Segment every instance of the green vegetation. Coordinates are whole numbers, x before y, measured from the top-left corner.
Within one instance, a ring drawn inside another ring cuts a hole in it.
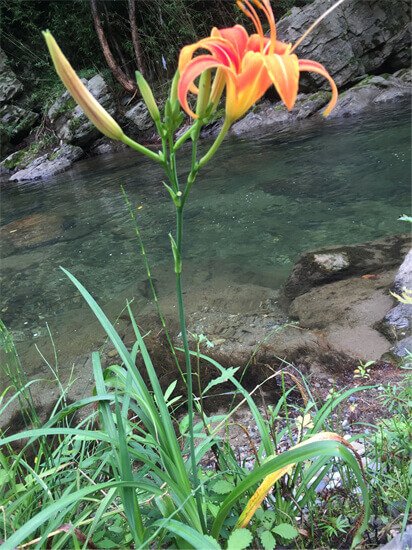
[[[317,434],[336,430],[335,417],[340,417],[339,406],[362,387],[335,393],[322,405],[312,392],[310,382],[297,373],[277,372],[283,390],[277,404],[260,413],[252,398],[237,379],[236,369],[225,369],[210,359],[210,366],[216,368],[216,378],[202,391],[202,398],[227,381],[250,408],[262,442],[256,450],[251,446],[248,464],[255,464],[250,472],[244,459],[239,462],[223,430],[228,430],[236,406],[232,405],[224,416],[206,415],[199,403],[195,434],[202,507],[207,531],[201,532],[190,486],[187,418],[184,414],[185,398],[175,394],[176,382],[162,393],[141,335],[131,315],[137,340],[131,352],[127,351],[103,313],[85,289],[69,275],[100,320],[121,358],[121,362],[102,371],[98,352],[93,354],[94,396],[69,405],[66,400],[67,388],[60,387],[60,397],[47,423],[41,428],[31,394],[42,380],[27,381],[10,336],[3,325],[0,332],[2,344],[7,353],[6,370],[19,401],[27,432],[13,436],[3,435],[0,448],[1,478],[0,500],[5,520],[0,525],[0,537],[6,540],[5,549],[33,540],[30,546],[61,548],[86,548],[89,540],[98,548],[148,547],[154,543],[157,547],[232,548],[269,548],[292,542],[301,548],[325,547],[350,546],[350,532],[362,513],[362,500],[368,510],[368,492],[360,499],[356,489],[363,486],[363,479],[354,456],[340,443],[316,440]],[[412,443],[411,421],[412,377],[409,373],[405,385],[384,387],[383,395],[393,416],[369,427],[370,435],[359,435],[352,439],[363,438],[365,478],[371,501],[373,519],[364,535],[369,544],[384,535],[389,518],[393,526],[405,526],[411,513],[412,477],[410,454]],[[247,526],[236,528],[242,513],[261,480],[274,471],[293,462],[298,462],[271,489]],[[151,383],[148,387],[133,364],[137,353],[142,353]],[[95,411],[77,424],[73,413],[95,404]],[[299,440],[308,442],[313,437],[313,443],[276,455],[280,446],[291,449]],[[216,462],[215,471],[201,465],[206,455],[213,455]],[[28,438],[21,451],[14,450],[13,443]],[[316,489],[325,477],[330,480],[324,489]],[[0,402],[0,414],[8,406]],[[53,376],[58,384],[58,373],[53,369]],[[291,375],[296,384],[286,384]],[[1,395],[3,402],[10,388]],[[412,355],[404,363],[411,364]]]

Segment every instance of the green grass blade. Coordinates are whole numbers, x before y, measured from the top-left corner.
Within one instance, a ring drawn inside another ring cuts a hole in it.
[[[273,453],[273,448],[270,436],[269,431],[257,407],[252,398],[239,382],[233,377],[229,377],[229,379],[244,397],[248,404],[258,428],[262,443],[268,457]],[[216,361],[202,354],[198,356],[212,364],[223,374],[226,370]],[[190,352],[192,355],[197,356],[197,352]]]
[[[221,550],[221,548],[217,541],[212,539],[212,537],[203,535],[188,525],[182,523],[172,519],[167,519],[154,522],[153,527],[157,526],[172,532],[177,536],[182,538],[197,550]]]
[[[215,539],[219,536],[222,525],[227,515],[240,497],[253,486],[261,482],[266,476],[287,465],[318,457],[342,457],[349,462],[361,486],[363,496],[368,500],[368,495],[363,481],[362,474],[356,461],[343,445],[335,441],[316,441],[318,442],[309,443],[303,447],[291,449],[277,456],[261,466],[257,468],[235,487],[222,504],[212,526],[211,534]]]
[[[143,541],[144,535],[144,530],[139,508],[135,491],[132,487],[126,487],[121,489],[121,493],[123,497],[123,506],[135,541],[139,544]],[[131,467],[130,457],[127,446],[127,440],[123,420],[117,397],[115,400],[115,410],[118,432],[119,464],[120,476],[123,481],[133,481],[133,473]]]
[[[99,431],[82,430],[73,428],[48,428],[39,428],[39,429],[22,432],[0,439],[0,446],[22,439],[29,439],[52,435],[69,435],[88,440],[95,441],[105,441],[111,443],[115,442],[106,433]]]
[[[160,496],[164,492],[152,483],[145,481],[133,482],[112,480],[107,482],[89,486],[64,496],[54,503],[50,505],[28,521],[10,537],[4,542],[1,548],[3,550],[13,550],[26,539],[36,530],[60,512],[69,506],[75,503],[80,502],[91,494],[103,490],[115,488],[132,487],[146,492],[151,495]]]

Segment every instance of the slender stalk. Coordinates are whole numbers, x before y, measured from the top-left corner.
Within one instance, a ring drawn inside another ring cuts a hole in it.
[[[228,131],[232,122],[229,119],[225,118],[224,123],[218,136],[213,144],[209,150],[200,160],[198,164],[198,170],[202,167],[210,160],[217,150],[222,142]]]
[[[197,472],[197,468],[195,456],[193,418],[193,391],[192,376],[190,352],[188,344],[184,312],[183,297],[181,277],[181,263],[182,247],[183,225],[183,207],[181,206],[176,208],[176,216],[177,226],[176,241],[179,264],[179,268],[175,269],[176,275],[176,280],[178,307],[183,346],[185,352],[186,372],[186,384],[188,401],[189,435],[190,455],[192,466],[193,483],[197,507],[200,520],[204,534],[206,532],[206,527],[203,513],[201,505],[199,488],[200,484]]]
[[[127,145],[150,158],[155,161],[163,164],[163,160],[158,154],[143,146],[126,136],[123,136],[122,141]]]

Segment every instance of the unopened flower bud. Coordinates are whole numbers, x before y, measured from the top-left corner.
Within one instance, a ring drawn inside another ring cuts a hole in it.
[[[105,135],[109,138],[122,141],[124,137],[124,133],[118,124],[93,96],[81,81],[60,49],[52,34],[46,30],[43,34],[54,64],[56,71],[69,92],[82,109],[91,122]]]
[[[199,84],[199,91],[197,100],[196,111],[196,115],[200,118],[204,117],[208,106],[210,101],[211,75],[211,70],[206,70],[201,74]]]
[[[160,114],[154,97],[151,89],[145,78],[143,76],[139,71],[136,71],[136,77],[137,83],[143,99],[149,111],[151,116],[155,123],[160,122]]]

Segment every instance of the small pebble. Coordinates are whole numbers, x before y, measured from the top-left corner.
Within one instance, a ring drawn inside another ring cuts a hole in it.
[[[349,402],[354,403],[356,401],[356,397],[352,396],[349,397]]]

